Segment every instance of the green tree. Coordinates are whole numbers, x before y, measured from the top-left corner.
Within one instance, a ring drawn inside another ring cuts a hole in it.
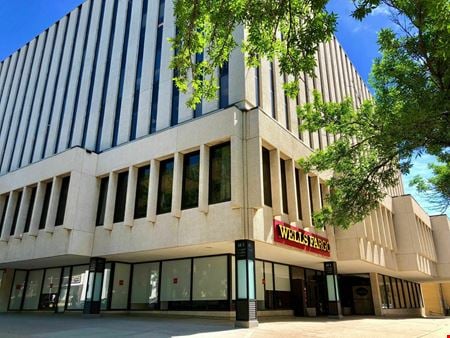
[[[388,28],[379,31],[378,42],[381,56],[374,61],[370,81],[374,94],[372,102],[366,102],[355,111],[349,103],[337,104],[324,104],[318,95],[315,102],[299,109],[299,116],[305,120],[304,129],[317,130],[320,124],[330,131],[342,135],[337,142],[323,151],[316,152],[309,158],[300,162],[306,169],[333,170],[335,174],[329,183],[332,190],[327,207],[316,216],[318,225],[330,224],[347,227],[365,217],[386,194],[386,189],[397,184],[400,173],[408,173],[415,157],[427,152],[438,157],[440,164],[431,165],[434,175],[430,180],[416,178],[413,182],[419,185],[419,190],[428,192],[435,204],[440,205],[442,212],[448,207],[450,196],[449,162],[450,130],[449,112],[450,108],[450,26],[447,21],[450,16],[450,2],[446,0],[423,1],[397,0],[356,0],[356,9],[353,14],[355,18],[362,19],[378,5],[387,6],[391,11],[392,20],[396,24],[398,33]]]
[[[299,162],[307,170],[333,170],[334,176],[328,181],[331,190],[326,207],[315,216],[317,226],[329,224],[345,228],[365,217],[386,195],[386,189],[398,184],[399,174],[408,172],[414,156],[426,152],[437,156],[442,162],[434,168],[435,178],[426,182],[415,179],[421,188],[440,192],[438,199],[444,207],[449,199],[448,183],[450,135],[449,127],[450,89],[450,26],[447,21],[450,16],[450,2],[446,0],[355,0],[354,18],[361,20],[379,5],[387,6],[392,12],[392,20],[399,28],[397,33],[390,29],[380,31],[378,40],[381,57],[374,61],[370,82],[374,91],[373,99],[355,110],[349,98],[341,103],[324,103],[317,92],[314,102],[299,108],[299,116],[303,121],[302,128],[314,131],[324,127],[328,132],[340,135],[336,143]],[[233,49],[240,46],[246,54],[248,66],[257,66],[260,58],[279,59],[282,73],[292,75],[295,80],[284,88],[289,95],[295,95],[302,72],[313,75],[317,44],[329,40],[335,28],[336,15],[325,13],[326,1],[306,0],[246,0],[198,1],[176,0],[175,5],[176,23],[179,28],[177,37],[171,41],[177,52],[171,66],[179,71],[175,80],[180,89],[186,91],[191,85],[193,93],[190,105],[195,106],[202,97],[213,98],[217,89],[213,71],[225,62]],[[240,24],[246,27],[246,37],[237,42],[232,33]],[[195,54],[206,50],[209,58],[197,65],[193,62]]]
[[[215,99],[218,87],[215,70],[227,61],[234,48],[241,48],[246,55],[247,65],[257,67],[261,58],[278,59],[281,73],[292,75],[293,80],[284,86],[290,95],[294,95],[298,90],[298,82],[303,72],[312,75],[316,64],[315,55],[318,48],[318,43],[330,40],[335,30],[336,16],[325,11],[328,0],[174,0],[177,34],[171,41],[176,56],[172,57],[171,68],[176,69],[175,83],[181,91],[186,92],[190,89],[191,97],[188,103],[192,108],[201,101],[202,97],[209,99]],[[206,53],[207,57],[201,63],[195,64],[195,54]],[[238,27],[246,27],[245,37],[239,38],[236,33]]]

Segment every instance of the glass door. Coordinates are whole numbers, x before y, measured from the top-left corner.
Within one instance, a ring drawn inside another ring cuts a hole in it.
[[[56,268],[52,269],[48,269],[45,271],[45,275],[40,299],[39,310],[53,311],[56,309],[61,275],[61,268]]]

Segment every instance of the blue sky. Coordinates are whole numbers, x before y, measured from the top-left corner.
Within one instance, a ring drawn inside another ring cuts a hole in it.
[[[0,7],[0,60],[4,59],[29,41],[71,10],[83,2],[84,0],[2,0]],[[379,55],[376,40],[378,31],[383,27],[391,25],[388,10],[383,7],[379,8],[362,22],[357,21],[349,16],[354,6],[350,0],[331,0],[328,9],[338,14],[338,30],[336,35],[363,79],[367,81],[373,59]],[[427,202],[426,197],[419,194],[412,188],[408,186],[409,179],[416,174],[429,175],[427,164],[433,162],[434,158],[430,156],[423,156],[416,160],[410,175],[404,178],[405,192],[413,195],[418,202],[424,207],[426,211],[432,214],[436,213]],[[447,211],[448,216],[450,211]]]

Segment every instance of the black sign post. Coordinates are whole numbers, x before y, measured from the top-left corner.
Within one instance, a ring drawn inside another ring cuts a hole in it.
[[[105,266],[105,262],[106,262],[104,258],[93,257],[90,261],[89,267],[88,284],[85,301],[83,314],[88,315],[96,315],[100,314],[101,306],[101,298],[103,278]]]
[[[339,290],[337,276],[338,275],[337,270],[337,264],[333,260],[328,262],[324,262],[324,268],[328,298],[328,307],[329,317],[334,318],[342,318],[342,313],[340,299],[339,294]]]
[[[255,249],[254,242],[249,240],[236,240],[235,245],[236,281],[236,327],[254,327],[258,325],[256,314],[256,292],[255,269]]]

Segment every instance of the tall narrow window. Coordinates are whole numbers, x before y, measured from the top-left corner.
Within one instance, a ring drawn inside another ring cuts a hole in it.
[[[228,142],[210,148],[210,159],[209,182],[209,203],[211,204],[223,202],[231,200],[231,168],[230,147],[230,143]]]
[[[44,229],[46,221],[48,210],[50,199],[51,192],[52,188],[52,182],[47,182],[45,188],[44,200],[43,202],[42,211],[39,225],[39,229]]]
[[[118,174],[116,195],[114,215],[114,223],[121,222],[124,220],[125,208],[126,202],[126,198],[128,179],[128,171],[126,171]]]
[[[135,89],[133,104],[132,119],[131,125],[130,140],[134,140],[136,137],[137,123],[137,119],[139,104],[140,89],[141,83],[143,63],[144,44],[147,18],[148,4],[148,0],[144,0],[143,3],[140,32],[139,43],[138,56],[136,72]]]
[[[67,143],[66,148],[69,148],[72,144],[72,142],[76,117],[78,110],[78,105],[79,105],[81,89],[83,81],[82,82],[83,77],[84,67],[86,61],[87,49],[88,38],[90,33],[90,29],[93,9],[93,1],[91,1],[89,9],[89,13],[87,23],[87,28],[85,32],[84,40],[84,44],[82,48],[83,48],[82,53],[81,65],[79,69],[77,89],[75,95],[75,104],[73,109],[69,131],[69,137]]]
[[[285,161],[282,159],[280,159],[280,173],[281,181],[282,195],[283,213],[287,214],[288,212],[288,204],[287,189],[286,174],[286,170]]]
[[[299,169],[295,169],[296,175],[296,187],[297,201],[298,217],[301,221],[303,219],[302,210],[301,196],[301,192],[300,177],[301,173]]]
[[[315,210],[313,201],[314,202],[312,194],[312,179],[309,175],[308,178],[308,185],[309,195],[311,210],[313,211]]]
[[[103,82],[103,84],[98,122],[96,140],[95,151],[98,152],[100,151],[101,143],[101,139],[103,127],[105,108],[108,89],[108,85],[110,72],[112,55],[113,47],[113,43],[115,35],[116,27],[117,9],[118,5],[118,1],[114,1],[113,14],[112,16],[111,31],[108,44],[108,51]]]
[[[0,223],[0,237],[2,232],[3,228],[3,225],[5,220],[6,214],[7,209],[9,200],[9,195],[10,194],[6,195],[4,204],[1,218]]]
[[[284,97],[284,105],[285,113],[286,125],[286,129],[290,130],[291,126],[290,119],[289,98],[287,94],[285,92]],[[288,83],[288,79],[286,74],[284,74],[284,82],[285,84]]]
[[[262,148],[263,180],[264,200],[264,204],[267,206],[272,207],[272,199],[271,180],[270,159],[270,151],[265,148]]]
[[[258,67],[256,68],[255,69],[255,100],[256,106],[259,106],[261,101],[260,98],[260,68]]]
[[[26,220],[25,224],[24,233],[28,233],[30,228],[31,219],[34,208],[34,204],[36,195],[37,187],[35,186],[36,187],[32,187],[29,205],[27,212]]]
[[[270,115],[274,118],[276,117],[276,113],[275,94],[275,75],[274,71],[273,62],[270,62],[269,64],[270,76],[270,94],[271,106],[271,110]]]
[[[19,191],[14,213],[13,220],[10,231],[10,235],[12,236],[14,235],[18,217],[19,212],[22,198],[22,191]]]
[[[198,117],[202,115],[202,104],[203,100],[199,100],[201,101],[195,107],[193,116],[194,118]],[[199,64],[203,62],[204,58],[204,54],[203,52],[201,53],[197,53],[196,56],[195,60],[196,64]],[[203,78],[204,77],[200,78],[203,79]]]
[[[56,219],[55,226],[62,225],[64,221],[65,212],[69,187],[70,181],[70,176],[65,176],[62,180],[60,194],[58,204]]]
[[[106,207],[107,192],[108,192],[109,177],[108,176],[101,178],[100,185],[100,189],[98,203],[96,221],[96,226],[100,226],[104,224],[105,211]]]
[[[145,166],[138,169],[138,173],[136,191],[135,205],[134,214],[134,219],[142,218],[146,216],[147,206],[148,194],[149,184],[149,180],[150,166]]]
[[[182,194],[182,209],[194,208],[198,206],[199,180],[199,162],[200,154],[197,150],[197,152],[191,153],[184,156],[183,167]]]
[[[219,73],[219,84],[220,88],[219,103],[219,108],[224,108],[228,106],[229,104],[229,67],[228,62],[225,62],[221,68],[220,66]]]
[[[126,18],[125,33],[123,44],[122,53],[121,66],[119,78],[119,87],[117,96],[115,117],[114,120],[114,126],[113,133],[112,146],[117,145],[120,120],[122,102],[125,78],[125,74],[127,57],[128,53],[127,52],[128,47],[129,35],[131,20],[131,13],[132,1],[128,1],[127,14]]]
[[[106,0],[103,0],[102,2],[100,18],[99,19],[97,36],[96,41],[95,54],[93,62],[91,78],[90,79],[90,84],[89,88],[88,101],[85,113],[85,117],[82,136],[81,145],[83,147],[85,147],[88,129],[89,123],[89,117],[92,105],[93,97],[94,85],[96,81],[96,69],[98,68],[100,40],[101,39],[102,31],[105,25],[103,22],[104,18]]]
[[[165,213],[170,212],[171,208],[172,196],[173,174],[174,164],[174,159],[169,159],[161,162],[160,165],[159,182],[158,189],[157,210],[157,214],[161,214]]]
[[[151,114],[150,129],[150,133],[156,132],[156,127],[158,104],[159,89],[160,71],[161,64],[162,46],[163,38],[164,18],[165,0],[159,0],[158,24],[157,25],[157,36],[156,40],[155,53],[154,70],[152,87]]]

